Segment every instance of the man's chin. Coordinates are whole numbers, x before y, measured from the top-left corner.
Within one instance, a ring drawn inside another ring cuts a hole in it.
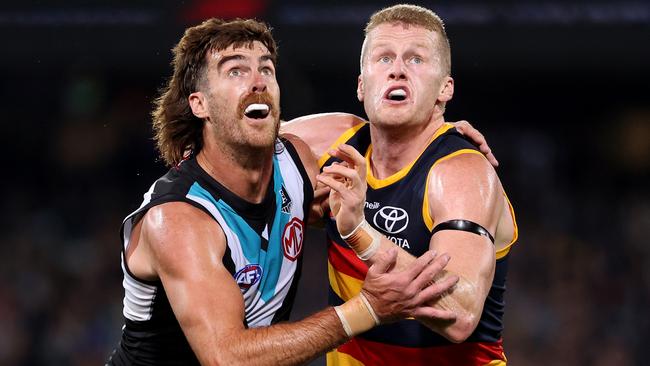
[[[370,122],[378,126],[396,127],[399,126],[409,124],[412,118],[411,114],[399,113],[383,113],[385,114],[377,115],[373,120],[372,118]]]

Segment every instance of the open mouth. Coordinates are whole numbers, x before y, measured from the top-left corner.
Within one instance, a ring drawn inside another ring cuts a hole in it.
[[[266,104],[255,103],[247,106],[244,111],[244,115],[249,118],[254,119],[263,119],[268,116],[270,111],[270,107]]]
[[[392,101],[397,101],[397,102],[406,100],[408,95],[407,90],[404,88],[399,87],[389,90],[386,95],[385,98]]]

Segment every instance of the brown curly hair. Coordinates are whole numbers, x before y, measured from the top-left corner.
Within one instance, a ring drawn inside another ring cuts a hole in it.
[[[211,18],[196,26],[188,28],[179,42],[173,49],[173,75],[161,90],[160,95],[155,101],[155,107],[152,113],[154,136],[161,157],[169,167],[177,165],[188,151],[199,152],[203,145],[203,121],[193,114],[188,101],[189,95],[198,90],[205,77],[208,64],[207,57],[208,52],[220,51],[231,46],[253,48],[253,41],[259,41],[267,48],[275,65],[277,58],[277,47],[271,33],[271,28],[264,23],[249,19],[238,19],[227,21]]]

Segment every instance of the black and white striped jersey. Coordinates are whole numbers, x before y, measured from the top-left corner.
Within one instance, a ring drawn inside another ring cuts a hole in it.
[[[245,326],[250,327],[267,326],[288,318],[292,305],[301,269],[301,256],[305,230],[304,222],[313,198],[313,190],[308,176],[294,147],[287,140],[277,141],[272,179],[263,202],[255,204],[243,200],[218,183],[200,167],[195,158],[188,159],[156,181],[145,194],[141,207],[126,217],[122,226],[122,255],[123,285],[125,291],[123,313],[125,320],[121,341],[107,363],[111,365],[189,365],[198,363],[172,311],[161,282],[139,279],[129,271],[124,254],[129,245],[132,228],[150,208],[163,203],[177,201],[194,205],[209,214],[223,229],[227,242],[223,262],[239,286],[245,305]]]

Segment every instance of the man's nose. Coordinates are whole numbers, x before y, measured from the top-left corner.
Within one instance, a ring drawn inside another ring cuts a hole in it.
[[[389,78],[389,79],[394,80],[406,80],[407,77],[406,74],[405,66],[402,60],[398,58],[393,63],[390,71]]]
[[[266,83],[262,75],[258,72],[256,72],[254,78],[252,88],[252,92],[255,93],[262,93],[266,91],[267,87]]]

